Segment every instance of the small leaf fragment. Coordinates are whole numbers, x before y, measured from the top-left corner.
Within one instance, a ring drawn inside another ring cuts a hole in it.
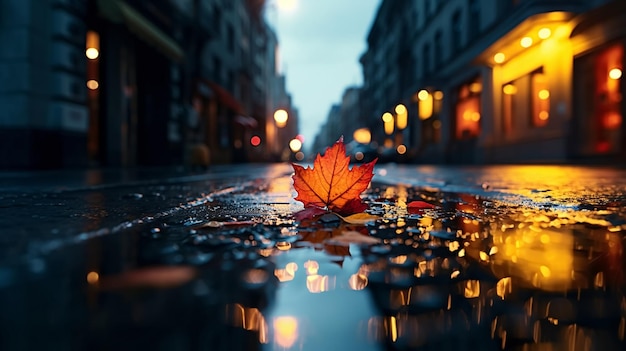
[[[340,216],[342,220],[349,224],[362,225],[373,222],[374,222],[382,217],[366,213],[357,213],[352,215],[346,216]]]

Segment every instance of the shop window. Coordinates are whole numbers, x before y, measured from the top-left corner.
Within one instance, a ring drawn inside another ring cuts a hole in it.
[[[480,99],[482,88],[482,84],[479,77],[475,79],[461,86],[458,91],[458,99],[456,107],[456,126],[455,135],[457,140],[465,140],[478,137],[480,132],[480,120],[481,116],[480,111]]]
[[[543,72],[543,70],[539,70],[532,73],[530,77],[531,83],[531,102],[532,106],[531,125],[535,127],[542,127],[547,124],[550,116],[550,92],[546,75]]]
[[[594,63],[594,79],[595,83],[594,92],[594,113],[595,119],[593,129],[594,133],[593,138],[595,144],[594,148],[597,153],[607,153],[619,151],[621,136],[621,127],[623,119],[621,108],[622,96],[620,87],[622,78],[624,47],[622,44],[616,44],[605,49],[599,53]]]

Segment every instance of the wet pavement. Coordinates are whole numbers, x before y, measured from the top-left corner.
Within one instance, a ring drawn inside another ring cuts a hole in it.
[[[606,167],[541,166],[437,167],[386,164],[376,166],[373,185],[362,195],[379,220],[365,225],[350,225],[331,215],[314,220],[294,221],[292,214],[301,209],[291,185],[291,165],[216,166],[203,173],[190,174],[182,170],[99,171],[1,175],[0,194],[0,350],[348,350],[622,350],[626,348],[625,246],[626,216],[626,170]],[[407,208],[410,201],[424,201],[436,206],[432,209]]]

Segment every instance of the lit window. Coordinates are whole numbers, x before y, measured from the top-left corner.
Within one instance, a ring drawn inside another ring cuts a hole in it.
[[[548,122],[550,115],[550,94],[546,75],[540,70],[531,74],[531,91],[532,113],[531,121],[533,126],[540,127],[545,126]]]
[[[482,85],[479,78],[461,86],[458,93],[458,101],[456,107],[456,138],[459,140],[464,140],[478,137],[480,130],[480,121],[481,117],[480,110],[480,96]]]

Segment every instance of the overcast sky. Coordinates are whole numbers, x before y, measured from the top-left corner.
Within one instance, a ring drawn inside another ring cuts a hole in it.
[[[340,103],[344,89],[349,86],[362,84],[362,73],[359,58],[366,50],[366,38],[375,14],[381,0],[289,0],[296,3],[293,9],[269,9],[267,14],[269,22],[277,28],[282,64],[287,80],[287,89],[291,93],[294,105],[299,109],[300,119],[300,132],[305,138],[305,147],[310,147],[320,126],[324,122],[333,103]]]

